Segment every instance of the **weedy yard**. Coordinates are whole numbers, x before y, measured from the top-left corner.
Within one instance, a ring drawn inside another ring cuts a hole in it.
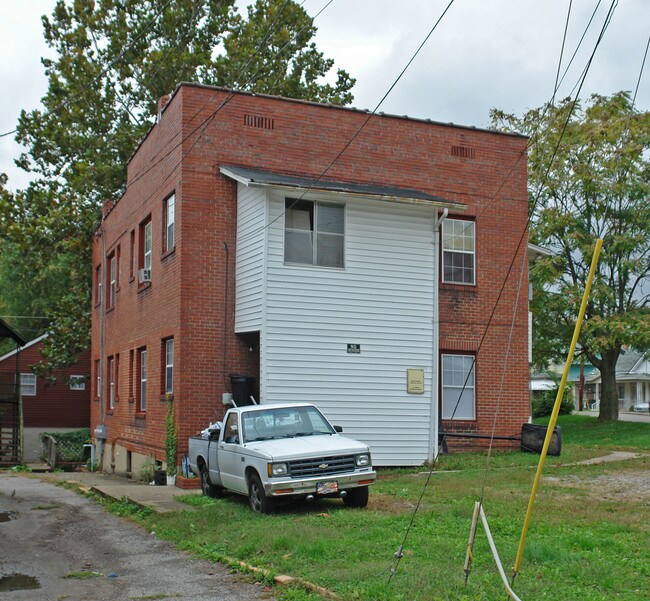
[[[328,589],[343,600],[394,601],[441,600],[474,601],[506,598],[480,524],[475,543],[473,569],[466,585],[463,567],[474,502],[483,495],[484,505],[496,543],[507,571],[514,561],[538,456],[519,452],[493,453],[487,469],[485,454],[443,456],[431,475],[421,469],[382,470],[366,510],[346,509],[339,500],[323,501],[313,505],[287,505],[271,516],[254,515],[249,509],[246,499],[234,496],[216,500],[195,496],[185,497],[188,504],[199,505],[199,510],[160,515],[141,513],[136,518],[159,535],[200,556],[224,562],[240,561],[267,570],[270,575],[286,574]],[[561,456],[548,458],[529,533],[522,568],[513,588],[524,601],[541,599],[638,601],[647,597],[650,587],[650,424],[627,423],[599,424],[593,417],[561,416],[563,447]],[[608,464],[575,466],[574,461],[606,455],[615,449],[649,454],[645,457]],[[273,590],[282,599],[300,601],[321,599],[317,594],[298,586]],[[403,558],[389,583],[394,554],[403,542]]]

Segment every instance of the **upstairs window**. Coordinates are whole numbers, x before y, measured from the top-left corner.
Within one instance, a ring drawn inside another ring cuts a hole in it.
[[[143,255],[143,268],[150,270],[152,261],[152,224],[150,220],[144,225],[144,232]]]
[[[475,389],[474,366],[475,357],[471,355],[464,355],[442,354],[442,419],[475,420]]]
[[[20,378],[21,396],[36,396],[37,387],[36,378],[36,374],[26,373],[20,373]]]
[[[171,251],[175,245],[175,195],[171,195],[165,202],[165,242],[164,251],[167,252]]]
[[[69,386],[70,390],[80,391],[84,391],[86,388],[85,377],[81,375],[71,375],[69,378]]]
[[[107,290],[107,309],[114,307],[115,299],[115,294],[117,287],[117,259],[115,253],[112,253],[107,260],[108,267]]]
[[[471,285],[475,285],[475,224],[471,221],[452,219],[445,219],[442,224],[443,282],[448,283]]]
[[[344,268],[344,243],[345,209],[343,205],[291,199],[285,199],[285,212],[284,261],[288,264],[302,264],[326,267]]]
[[[102,287],[101,263],[100,265],[96,266],[95,271],[95,279],[94,296],[95,304],[99,305],[101,301]]]
[[[151,216],[141,223],[139,227],[139,242],[138,265],[139,271],[138,278],[139,284],[144,284],[151,281],[152,249],[152,227]]]

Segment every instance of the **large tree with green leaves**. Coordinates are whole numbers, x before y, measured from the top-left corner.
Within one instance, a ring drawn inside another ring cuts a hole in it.
[[[648,157],[650,146],[650,113],[635,109],[628,93],[620,92],[609,96],[593,95],[584,106],[567,99],[554,106],[546,105],[518,117],[494,110],[491,115],[495,126],[531,135],[529,155],[529,174],[531,221],[530,240],[546,247],[555,254],[536,262],[530,275],[535,290],[533,303],[535,360],[538,365],[560,357],[568,349],[597,239],[604,241],[579,341],[581,352],[601,371],[602,383],[599,419],[615,421],[618,417],[618,395],[616,379],[616,364],[622,349],[630,346],[642,351],[650,348],[650,165]]]
[[[48,79],[48,89],[42,101],[44,108],[20,114],[16,138],[27,150],[16,162],[34,177],[27,189],[11,194],[0,180],[0,237],[3,256],[0,262],[0,307],[29,315],[50,315],[48,352],[54,365],[74,361],[80,349],[89,343],[90,254],[92,234],[99,220],[101,201],[118,197],[126,184],[126,162],[155,119],[158,99],[174,90],[179,81],[190,81],[337,104],[351,103],[354,80],[344,71],[338,70],[332,84],[324,80],[333,68],[333,61],[324,57],[312,40],[317,29],[304,9],[294,0],[257,0],[242,16],[232,0],[59,0],[51,16],[43,17],[44,37],[56,58],[42,60]]]

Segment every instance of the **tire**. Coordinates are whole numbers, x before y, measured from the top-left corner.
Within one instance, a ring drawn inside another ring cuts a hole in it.
[[[201,485],[203,495],[214,498],[220,498],[223,494],[223,490],[221,487],[213,485],[210,480],[208,470],[206,465],[202,464],[200,467],[200,471]]]
[[[266,496],[261,480],[257,473],[253,473],[248,480],[249,504],[252,511],[256,513],[265,514],[269,514],[273,512],[274,506],[274,500],[271,498]]]
[[[343,501],[346,507],[355,508],[364,508],[367,506],[369,497],[369,490],[368,486],[358,487],[359,488],[348,489],[345,497],[343,497]]]

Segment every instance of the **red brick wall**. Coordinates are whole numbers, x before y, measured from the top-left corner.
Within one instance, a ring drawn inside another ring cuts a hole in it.
[[[494,411],[499,403],[498,434],[515,433],[528,416],[527,312],[527,275],[520,276],[525,256],[525,236],[490,328],[485,335],[487,321],[525,228],[527,213],[525,138],[388,116],[368,116],[365,112],[241,93],[234,96],[213,88],[184,85],[176,92],[160,121],[145,138],[128,166],[128,190],[108,215],[94,245],[93,266],[98,267],[119,243],[122,257],[119,289],[114,309],[106,314],[106,356],[120,354],[119,401],[110,415],[104,402],[92,401],[92,422],[106,422],[109,441],[163,459],[165,402],[161,402],[161,339],[175,336],[175,395],[180,453],[185,450],[187,437],[224,413],[220,393],[230,389],[228,373],[256,374],[255,358],[244,341],[233,334],[236,203],[236,184],[219,173],[219,165],[233,165],[317,177],[335,161],[324,178],[417,189],[468,205],[467,215],[476,218],[477,247],[477,286],[469,287],[441,285],[441,350],[477,351],[477,420],[467,425],[475,431],[491,433]],[[135,229],[136,251],[139,246],[138,224],[150,214],[153,222],[152,284],[144,289],[128,279],[130,230]],[[129,352],[145,345],[148,349],[148,404],[146,416],[139,417],[129,399]],[[163,201],[173,191],[176,195],[176,251],[163,257]],[[93,361],[101,354],[101,310],[93,308]],[[506,352],[519,281],[522,285],[507,365]],[[272,129],[250,127],[250,117],[263,117]],[[452,146],[469,147],[470,159],[453,155]],[[504,366],[509,374],[499,395]],[[339,153],[356,133],[357,137],[339,158]]]
[[[36,378],[36,396],[23,396],[23,427],[33,427],[80,428],[89,427],[90,420],[89,383],[86,381],[86,390],[82,391],[70,389],[67,377],[71,375],[89,376],[90,370],[89,352],[83,354],[78,364],[61,370],[56,370],[52,375],[56,380],[52,382],[42,378]],[[19,355],[19,372],[24,373],[31,373],[31,366],[43,360],[40,353],[44,342],[39,342],[20,351]],[[14,354],[0,363],[0,373],[4,379],[12,377],[16,370],[16,357]]]

